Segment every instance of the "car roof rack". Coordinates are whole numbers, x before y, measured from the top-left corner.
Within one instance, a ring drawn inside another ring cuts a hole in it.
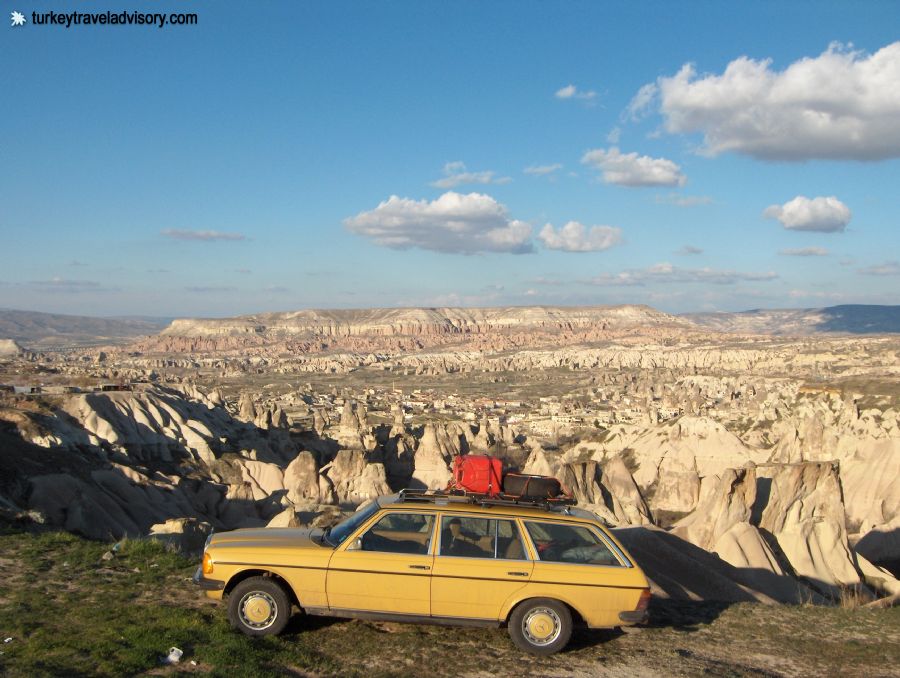
[[[457,491],[443,491],[412,489],[407,488],[399,491],[397,497],[397,503],[414,502],[426,502],[442,505],[453,503],[479,505],[484,507],[497,506],[513,506],[537,508],[549,511],[556,510],[562,510],[568,513],[569,507],[573,506],[578,502],[572,497],[564,495],[556,498],[526,497],[501,494],[495,496]]]

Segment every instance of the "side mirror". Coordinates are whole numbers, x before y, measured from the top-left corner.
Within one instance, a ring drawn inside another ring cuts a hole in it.
[[[356,539],[350,544],[349,544],[346,550],[349,551],[356,551],[363,550],[363,545],[361,536]]]

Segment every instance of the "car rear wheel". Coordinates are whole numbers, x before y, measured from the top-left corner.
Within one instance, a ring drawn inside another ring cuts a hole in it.
[[[251,577],[238,584],[230,594],[228,608],[229,621],[234,628],[250,636],[276,635],[283,630],[291,615],[291,602],[285,590],[271,578],[263,577]]]
[[[508,629],[512,640],[519,648],[531,653],[541,655],[549,655],[562,650],[567,644],[572,634],[572,620],[570,611],[566,605],[556,600],[542,598],[524,601],[517,606],[510,617]]]

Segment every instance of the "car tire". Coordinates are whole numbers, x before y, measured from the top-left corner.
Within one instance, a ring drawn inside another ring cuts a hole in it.
[[[524,601],[517,606],[510,616],[508,627],[509,635],[516,646],[523,650],[536,655],[550,655],[563,649],[569,642],[572,632],[572,618],[568,607],[562,602],[546,598],[537,598]]]
[[[257,576],[249,578],[239,583],[230,593],[228,604],[228,615],[231,626],[249,636],[276,635],[284,629],[291,615],[291,600],[282,586],[270,577]]]

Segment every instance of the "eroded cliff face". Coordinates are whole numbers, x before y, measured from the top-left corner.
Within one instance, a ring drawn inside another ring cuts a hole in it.
[[[836,596],[844,587],[900,588],[900,582],[862,557],[888,561],[900,555],[896,548],[896,416],[881,410],[878,417],[832,394],[798,398],[791,412],[781,411],[767,431],[767,447],[755,446],[710,417],[680,416],[668,421],[611,426],[596,440],[553,449],[512,426],[482,418],[481,422],[429,421],[423,426],[409,427],[399,405],[390,412],[387,423],[374,424],[363,400],[342,399],[338,410],[312,417],[313,427],[298,427],[278,404],[245,394],[228,403],[219,391],[184,384],[176,388],[150,386],[131,392],[79,394],[58,398],[49,410],[24,401],[2,408],[0,509],[30,512],[48,523],[98,539],[157,534],[200,540],[206,530],[269,525],[289,526],[336,519],[340,510],[405,487],[444,488],[455,456],[486,451],[503,455],[508,465],[525,472],[557,476],[580,503],[610,524],[643,532],[628,532],[663,592],[691,597],[727,596],[735,600],[794,601],[816,596]],[[654,554],[675,549],[686,566],[707,568],[709,587],[685,574],[680,583],[669,581],[663,562],[653,571]],[[759,410],[765,418],[766,403],[784,402],[767,394]]]
[[[414,308],[347,310],[305,310],[292,312],[263,314],[227,319],[178,319],[160,333],[164,336],[189,336],[293,335],[317,337],[368,335],[389,336],[402,335],[483,334],[505,330],[564,329],[634,325],[648,326],[668,324],[686,327],[685,323],[674,317],[644,306],[622,306],[616,307],[527,307],[487,308]]]
[[[139,350],[152,353],[227,352],[239,349],[270,347],[298,354],[319,353],[323,351],[350,351],[399,352],[457,344],[476,350],[502,350],[552,344],[561,345],[603,340],[637,334],[648,336],[670,336],[675,332],[704,332],[683,321],[645,306],[610,307],[420,308],[349,310],[307,310],[284,313],[273,313],[225,319],[177,319],[157,336],[137,344]]]

